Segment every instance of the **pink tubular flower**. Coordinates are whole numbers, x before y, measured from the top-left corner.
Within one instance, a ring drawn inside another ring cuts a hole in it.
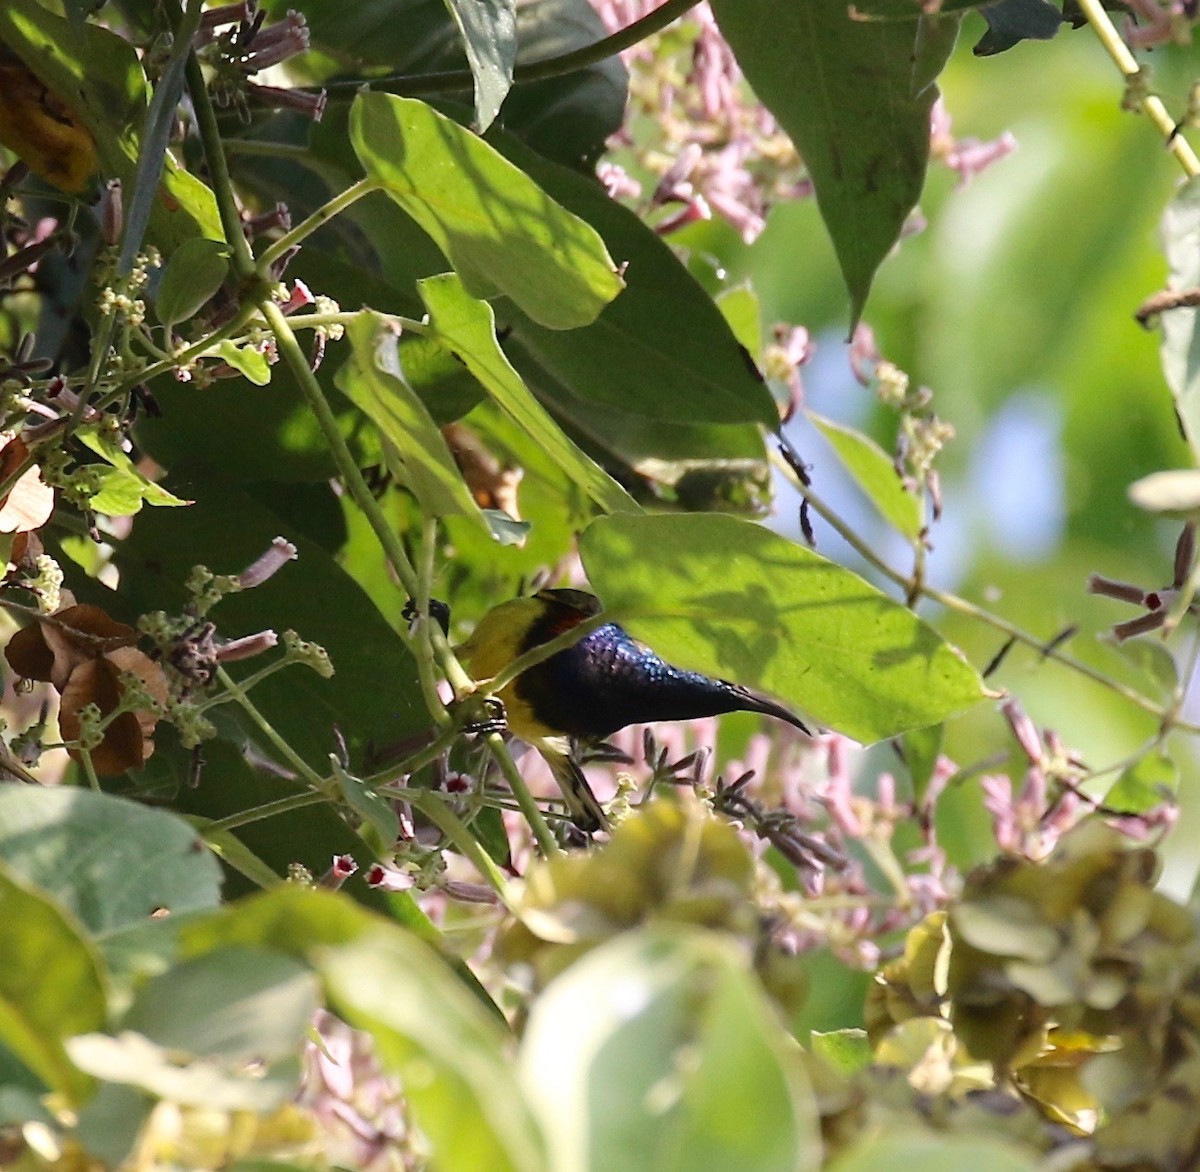
[[[940,96],[931,111],[931,157],[959,175],[959,187],[965,186],[973,177],[1017,149],[1017,141],[1010,131],[1005,131],[995,139],[985,142],[973,138],[955,139],[951,127],[951,117]]]

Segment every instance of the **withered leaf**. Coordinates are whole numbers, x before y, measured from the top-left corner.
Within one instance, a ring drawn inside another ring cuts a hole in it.
[[[50,682],[60,691],[64,689],[74,669],[86,661],[103,655],[123,646],[131,646],[138,637],[134,629],[112,619],[100,608],[87,604],[77,604],[60,611],[21,630],[12,637],[5,651],[6,659],[15,672],[28,679]]]
[[[160,701],[166,701],[167,685],[161,668],[139,650],[127,647],[115,650],[104,657],[90,659],[78,665],[71,673],[62,694],[59,721],[64,740],[78,739],[81,727],[79,713],[87,704],[95,704],[103,715],[109,714],[120,704],[124,689],[120,677],[122,672],[132,672],[140,677],[150,694]],[[99,775],[109,776],[142,766],[154,751],[152,736],[158,717],[151,711],[124,712],[107,726],[102,742],[91,750],[91,762]],[[82,755],[76,750],[70,750],[71,756],[78,761]]]

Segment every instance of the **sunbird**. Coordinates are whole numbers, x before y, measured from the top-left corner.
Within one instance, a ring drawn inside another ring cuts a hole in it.
[[[586,832],[607,828],[608,821],[573,755],[572,741],[598,742],[630,724],[695,719],[735,711],[752,711],[772,716],[808,733],[806,725],[788,709],[739,685],[671,665],[613,621],[583,636],[579,641],[520,674],[496,694],[504,704],[509,731],[539,751],[551,768],[577,825]],[[594,595],[577,589],[544,589],[533,595],[501,603],[486,613],[457,652],[478,681],[492,678],[526,653],[601,613],[602,605]]]

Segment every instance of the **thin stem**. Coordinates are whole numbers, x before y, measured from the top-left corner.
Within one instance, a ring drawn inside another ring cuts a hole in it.
[[[242,154],[302,160],[311,159],[311,150],[308,146],[296,144],[275,142],[264,140],[241,138],[230,138],[225,141],[226,155],[237,155]]]
[[[325,313],[293,313],[286,316],[293,329],[321,329],[337,326],[349,327],[359,319],[363,310]],[[401,315],[385,313],[372,309],[371,312],[403,332],[424,334],[428,333],[428,324]]]
[[[79,751],[79,762],[82,767],[90,788],[96,792],[100,792],[101,788],[91,755],[90,751],[81,749]]]
[[[332,198],[268,247],[258,259],[258,271],[266,277],[271,265],[312,234],[354,203],[378,189],[378,184],[372,179],[364,178]]]
[[[361,779],[368,788],[377,788],[391,783],[395,777],[410,776],[423,768],[449,749],[461,732],[455,723],[442,729],[439,733],[428,745],[404,759]]]
[[[407,796],[411,804],[432,821],[460,854],[473,864],[480,874],[496,891],[507,909],[515,915],[519,914],[519,909],[514,904],[506,877],[459,818],[438,795],[429,790],[414,790]]]
[[[193,50],[189,54],[186,69],[186,79],[196,117],[197,127],[210,173],[210,183],[216,200],[223,229],[232,254],[233,271],[243,280],[248,280],[255,275],[255,261],[243,227],[226,159],[220,131],[199,60]]]
[[[328,802],[328,798],[319,793],[306,791],[245,810],[216,821],[204,828],[202,834],[208,834],[229,831],[294,810]]]
[[[297,662],[297,660],[285,654],[281,658],[254,672],[240,681],[240,689],[247,694],[264,679]],[[219,692],[196,703],[196,711],[203,712],[230,702],[236,702],[238,698],[229,692]]]
[[[436,722],[443,725],[450,723],[450,717],[438,693],[436,674],[435,653],[431,636],[431,627],[436,624],[430,617],[429,611],[437,540],[437,518],[429,517],[424,520],[417,583],[417,589],[414,601],[417,613],[413,651],[417,662],[419,681],[430,712]]]
[[[228,673],[223,667],[217,667],[217,678],[220,683],[233,697],[250,719],[276,749],[308,784],[317,790],[323,789],[324,781],[274,728],[253,702],[243,688]]]
[[[661,6],[625,27],[593,43],[566,53],[516,65],[513,74],[514,83],[530,81],[565,75],[598,63],[625,50],[656,33],[695,6],[699,0],[667,0]],[[365,84],[374,90],[412,96],[468,89],[473,86],[473,74],[468,70],[454,70],[418,75],[395,75],[370,80],[356,79],[327,82],[323,88],[331,95],[358,91]]]
[[[487,737],[487,743],[496,762],[508,783],[526,820],[529,824],[544,857],[550,858],[562,853],[552,834],[541,810],[528,787],[499,733],[493,733]]]
[[[1119,695],[1159,719],[1185,732],[1200,733],[1200,726],[1175,720],[1152,699],[1070,655],[1055,649],[1047,650],[1045,643],[1007,620],[957,596],[926,585],[923,596],[945,607],[980,621],[1032,648],[1049,658]]]
[[[402,587],[410,597],[417,597],[417,574],[397,535],[370,491],[345,441],[329,403],[286,317],[272,301],[264,298],[258,305],[276,338],[277,349],[282,360],[287,364],[318,423],[347,491],[366,517]]]
[[[369,490],[345,442],[329,404],[287,319],[273,302],[265,298],[259,306],[274,334],[281,359],[287,363],[316,418],[343,481],[352,498],[365,515],[402,587],[411,599],[419,596],[417,574],[397,535]],[[457,697],[469,695],[476,687],[462,667],[438,624],[430,623],[428,632],[437,661]],[[518,772],[502,743],[496,755],[507,777]],[[534,826],[540,842],[542,837]]]
[[[1079,6],[1114,63],[1128,80],[1136,76],[1142,71],[1133,53],[1121,36],[1100,0],[1079,0]],[[1186,174],[1190,177],[1200,174],[1200,160],[1185,139],[1177,133],[1178,127],[1158,95],[1150,94],[1142,99],[1142,108],[1162,134]]]

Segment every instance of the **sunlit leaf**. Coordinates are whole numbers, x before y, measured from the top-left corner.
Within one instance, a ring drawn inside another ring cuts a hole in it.
[[[469,63],[445,3],[438,0],[359,0],[351,7],[342,0],[305,0],[303,7],[317,61],[323,75],[351,72],[366,76],[381,69],[394,74],[414,75],[464,69]],[[610,55],[560,75],[516,82],[505,98],[504,126],[546,157],[574,167],[588,167],[601,152],[608,137],[620,128],[625,111],[627,75],[619,55]],[[585,0],[515,0],[517,62],[528,63],[558,58],[601,41],[608,31],[596,10]],[[289,0],[268,0],[264,7],[277,17],[296,4]],[[462,99],[469,101],[469,81],[461,86]]]
[[[1104,806],[1126,813],[1138,814],[1170,800],[1178,789],[1180,773],[1178,764],[1160,751],[1146,754],[1122,771],[1117,781],[1104,796]]]
[[[130,456],[97,430],[85,428],[76,432],[76,437],[90,449],[105,460],[109,468],[100,468],[99,489],[90,501],[91,508],[98,513],[114,517],[130,516],[139,512],[143,504],[162,507],[184,506],[193,503],[176,496],[138,470]],[[194,243],[210,244],[208,240]]]
[[[1146,511],[1184,520],[1193,519],[1200,514],[1200,469],[1180,469],[1153,473],[1129,485],[1129,498],[1135,505]]]
[[[858,1028],[847,1028],[828,1032],[812,1031],[810,1043],[813,1053],[827,1062],[838,1072],[848,1077],[870,1064],[872,1056],[872,1050],[866,1031]]]
[[[923,620],[848,570],[759,525],[726,516],[621,515],[597,519],[581,536],[581,552],[592,586],[624,625],[670,661],[770,692],[820,723],[863,741],[873,741],[939,722],[983,698],[982,683],[973,668]]]
[[[306,1036],[319,1001],[317,983],[308,966],[280,952],[249,946],[230,946],[192,958],[143,983],[121,1024],[163,1046],[199,1056],[220,1057],[232,1063],[278,1059],[292,1054]]]
[[[134,1031],[122,1030],[116,1037],[100,1033],[78,1034],[67,1041],[68,1051],[76,1065],[96,1077],[184,1105],[219,1111],[243,1110],[261,1112],[280,1106],[295,1090],[300,1076],[299,1061],[284,1062],[282,1071],[267,1067],[248,1077],[231,1064],[212,1057],[187,1058],[175,1048],[162,1046]]]
[[[556,409],[569,413],[574,403],[611,409],[623,415],[679,425],[757,423],[776,430],[780,416],[771,395],[743,344],[711,297],[662,238],[629,209],[610,197],[595,180],[541,158],[511,136],[495,131],[488,139],[566,208],[596,228],[612,256],[625,268],[625,291],[607,305],[595,321],[576,330],[548,329],[502,303],[495,307],[499,320],[511,322],[513,339],[554,381],[541,380],[542,387],[554,396]]]
[[[899,742],[905,763],[909,770],[916,802],[922,803],[941,752],[945,730],[941,723],[921,729],[914,729],[905,733]]]
[[[450,274],[419,281],[419,289],[432,317],[431,328],[438,340],[456,355],[486,389],[501,409],[533,437],[554,461],[599,507],[611,511],[637,509],[635,501],[610,477],[574,445],[525,386],[496,341],[494,317],[489,305],[470,296],[456,276]]]
[[[550,328],[567,329],[591,323],[624,286],[596,230],[566,210],[485,142],[422,102],[377,92],[357,96],[349,123],[352,142],[369,176],[436,241],[473,297],[507,295],[535,321]]]
[[[253,345],[239,346],[226,339],[217,346],[216,353],[229,365],[238,371],[252,383],[258,386],[267,385],[271,380],[271,367],[264,353]]]
[[[833,448],[839,460],[881,515],[909,540],[916,540],[923,525],[921,502],[916,495],[906,490],[893,461],[873,440],[854,429],[842,425],[809,411],[807,416]]]

